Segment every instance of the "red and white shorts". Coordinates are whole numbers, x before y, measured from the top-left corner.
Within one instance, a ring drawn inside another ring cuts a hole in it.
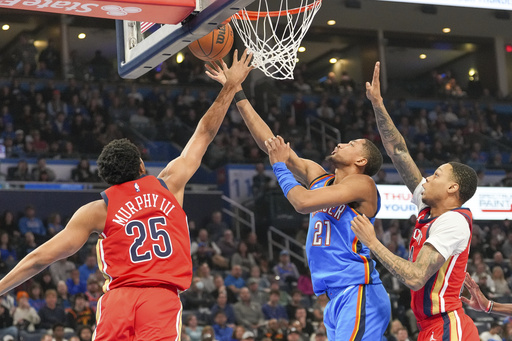
[[[98,341],[128,341],[147,340],[158,341],[179,340],[181,329],[181,320],[182,306],[176,289],[156,287],[121,287],[109,291],[100,298],[97,307],[97,324],[93,340]]]
[[[480,340],[477,328],[471,318],[467,316],[462,309],[463,308],[440,314],[419,322],[418,323],[420,330],[417,341],[478,341]]]

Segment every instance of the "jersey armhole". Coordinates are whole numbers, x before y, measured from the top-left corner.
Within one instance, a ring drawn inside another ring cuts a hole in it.
[[[102,191],[101,194],[102,197],[106,205],[108,206],[108,201],[109,201],[108,197],[106,193],[106,191]]]
[[[160,178],[157,178],[162,186],[167,190],[169,190],[164,180]]]
[[[316,184],[316,183],[325,178],[333,174],[326,173],[317,177],[311,181],[308,187],[308,189],[312,189],[310,188]]]

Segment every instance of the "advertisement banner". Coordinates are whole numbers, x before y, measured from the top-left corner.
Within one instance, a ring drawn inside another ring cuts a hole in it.
[[[0,7],[5,8],[65,14],[78,15],[111,19],[118,19],[136,21],[148,21],[165,24],[176,24],[182,21],[195,10],[195,0],[134,0],[112,1],[91,0],[79,1],[41,0],[0,0]]]

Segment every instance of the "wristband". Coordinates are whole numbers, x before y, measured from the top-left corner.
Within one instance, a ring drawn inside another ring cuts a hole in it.
[[[494,301],[490,300],[489,301],[487,307],[485,311],[485,313],[489,314],[492,310],[493,309]]]
[[[286,166],[284,162],[277,162],[272,165],[273,170],[277,178],[279,184],[282,189],[286,198],[288,193],[293,187],[300,186],[300,183],[297,182],[291,172]]]
[[[237,103],[242,100],[247,99],[247,98],[243,90],[239,90],[241,91],[236,92],[234,96],[235,102]]]

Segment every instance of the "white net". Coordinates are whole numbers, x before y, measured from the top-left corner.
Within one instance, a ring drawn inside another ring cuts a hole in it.
[[[288,4],[293,0],[281,0],[279,9],[269,8],[269,2],[276,6],[277,0],[256,0],[260,2],[256,11],[243,10],[231,17],[231,22],[246,46],[253,54],[253,65],[265,73],[265,75],[276,79],[293,79],[293,72],[297,62],[297,53],[301,43],[321,5],[322,0],[296,0],[297,4]]]

